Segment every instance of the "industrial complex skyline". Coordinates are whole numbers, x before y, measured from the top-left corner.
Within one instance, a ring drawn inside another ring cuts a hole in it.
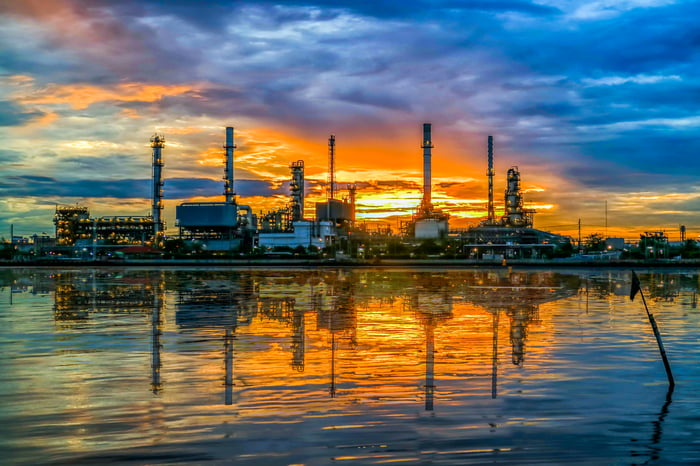
[[[237,197],[257,211],[280,207],[288,201],[289,164],[304,159],[309,203],[324,199],[327,174],[327,138],[332,132],[337,137],[336,178],[340,190],[348,182],[357,186],[357,220],[383,220],[393,226],[416,210],[422,195],[421,123],[433,123],[432,203],[450,215],[451,228],[470,225],[487,218],[487,135],[494,135],[496,214],[502,214],[506,172],[512,165],[520,168],[526,207],[537,209],[536,227],[573,236],[580,218],[586,234],[598,232],[631,238],[643,231],[666,230],[673,240],[679,225],[686,225],[691,238],[700,235],[699,126],[696,95],[700,86],[696,3],[689,1],[657,0],[596,1],[554,0],[377,2],[320,0],[273,2],[235,1],[83,0],[20,0],[0,3],[0,133],[1,137],[0,228],[20,234],[50,232],[56,204],[82,204],[96,215],[145,215],[151,210],[151,135],[163,133],[164,216],[169,229],[174,228],[175,206],[183,202],[223,200],[224,126],[236,127],[235,186]]]

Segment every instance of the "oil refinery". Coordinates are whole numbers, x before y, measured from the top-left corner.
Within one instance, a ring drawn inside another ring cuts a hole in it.
[[[550,257],[555,249],[571,242],[569,238],[533,228],[534,210],[525,208],[518,167],[512,167],[507,172],[503,216],[497,220],[494,205],[493,137],[488,135],[488,204],[486,220],[466,230],[450,230],[450,215],[432,205],[432,151],[434,147],[431,123],[424,123],[421,147],[423,166],[422,199],[409,220],[402,222],[399,233],[388,229],[370,230],[366,225],[356,222],[356,185],[343,184],[345,194],[341,196],[335,179],[336,167],[335,157],[336,139],[332,133],[328,140],[328,173],[325,185],[326,201],[315,203],[312,219],[305,207],[306,186],[303,159],[289,163],[290,174],[289,197],[286,206],[276,210],[255,213],[253,206],[238,204],[234,171],[235,144],[233,127],[225,127],[223,202],[187,202],[177,205],[175,211],[177,234],[167,236],[163,214],[163,177],[165,136],[157,133],[151,138],[152,160],[152,201],[150,216],[129,216],[91,217],[88,208],[83,206],[57,206],[54,217],[55,231],[55,250],[60,254],[75,255],[77,251],[86,251],[92,256],[131,251],[159,251],[166,241],[175,239],[210,252],[233,252],[244,253],[289,250],[332,250],[334,257],[366,257],[370,242],[379,250],[391,243],[417,244],[426,240],[455,244],[460,257],[496,260],[509,258],[532,259]]]

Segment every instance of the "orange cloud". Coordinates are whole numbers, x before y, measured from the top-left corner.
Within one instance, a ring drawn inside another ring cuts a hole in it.
[[[35,127],[36,126],[47,126],[54,122],[54,121],[58,119],[58,115],[52,112],[51,113],[47,113],[37,118],[32,120],[27,126]]]
[[[87,84],[73,84],[65,85],[51,84],[41,89],[35,91],[30,95],[22,96],[17,99],[20,103],[27,105],[52,104],[69,104],[74,110],[82,110],[97,102],[113,101],[122,102],[155,102],[166,96],[173,96],[195,91],[194,87],[187,85],[162,85],[131,82],[133,83],[123,83],[110,87],[103,87]]]
[[[128,118],[135,119],[140,119],[141,117],[136,110],[130,108],[126,108],[121,111],[122,115]]]

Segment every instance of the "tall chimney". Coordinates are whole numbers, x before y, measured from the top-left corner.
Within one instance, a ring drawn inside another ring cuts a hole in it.
[[[488,178],[488,224],[492,225],[495,224],[495,217],[493,191],[493,180],[494,176],[493,159],[493,137],[489,135],[488,138],[488,170],[487,174]]]
[[[328,183],[328,188],[327,195],[330,200],[334,199],[335,193],[335,138],[334,134],[331,134],[328,141],[329,164]]]
[[[233,135],[234,127],[226,127],[226,136],[225,153],[226,159],[225,164],[225,189],[224,193],[225,197],[225,202],[228,204],[235,204],[234,179],[234,173],[233,169],[234,157],[234,150],[236,146],[234,143]]]
[[[432,144],[431,133],[431,123],[423,123],[423,141],[422,145],[423,151],[423,197],[422,206],[424,211],[428,211],[432,210],[431,189],[431,149],[435,146]]]
[[[154,240],[156,243],[159,241],[158,237],[163,233],[163,226],[162,211],[163,207],[162,203],[163,191],[162,170],[163,166],[162,155],[162,150],[165,140],[163,135],[155,134],[151,137],[152,157],[152,181],[153,185],[152,200],[152,214],[154,225]]]

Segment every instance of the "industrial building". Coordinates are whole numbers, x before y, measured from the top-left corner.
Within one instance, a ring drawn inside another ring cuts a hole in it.
[[[256,246],[265,251],[302,247],[309,251],[331,247],[335,253],[354,248],[362,257],[369,248],[369,242],[400,241],[415,245],[417,240],[442,240],[459,241],[460,256],[478,259],[541,258],[550,255],[556,247],[567,243],[571,239],[533,228],[534,210],[525,208],[520,183],[521,179],[518,167],[511,167],[507,173],[503,215],[497,219],[494,204],[493,136],[488,136],[488,211],[486,220],[466,231],[449,233],[449,214],[433,206],[431,172],[433,141],[431,123],[424,123],[422,136],[423,174],[422,199],[411,219],[402,224],[400,239],[388,229],[382,233],[372,232],[370,227],[356,224],[356,186],[351,184],[343,184],[344,196],[340,196],[335,178],[336,156],[336,138],[332,133],[328,140],[328,170],[325,201],[314,203],[313,218],[306,218],[304,160],[297,160],[289,165],[291,178],[289,201],[284,207],[255,215],[250,206],[239,204],[236,197],[234,173],[234,127],[225,127],[223,202],[185,202],[176,206],[177,237],[209,251],[253,250]],[[158,248],[163,245],[165,228],[163,216],[163,149],[166,141],[163,135],[156,134],[151,138],[152,158],[152,202],[150,216],[115,216],[91,218],[87,206],[57,206],[54,218],[57,246],[75,250],[90,250],[96,256],[105,248],[115,248],[136,245]]]
[[[231,250],[239,247],[246,242],[251,243],[253,235],[257,228],[257,220],[249,206],[237,204],[234,186],[234,127],[226,127],[225,134],[225,143],[224,202],[182,203],[176,207],[176,225],[179,229],[179,236],[185,240],[201,242],[208,250]]]
[[[146,245],[153,246],[155,225],[152,216],[111,216],[91,218],[87,207],[79,206],[57,206],[54,217],[54,221],[56,229],[56,245],[61,246],[85,247],[95,245],[100,246]]]
[[[316,203],[315,210],[317,220],[332,222],[339,228],[346,230],[353,227],[355,220],[355,185],[348,186],[349,196],[343,199],[336,199],[337,189],[335,178],[335,135],[331,134],[328,141],[328,176],[326,193],[327,197],[326,202]]]
[[[493,188],[494,171],[493,166],[493,137],[488,135],[488,198],[487,219],[480,224],[461,233],[460,238],[463,250],[469,257],[477,259],[540,258],[545,257],[553,252],[557,247],[570,242],[569,238],[533,228],[535,209],[524,209],[524,202],[520,185],[520,172],[516,166],[510,168],[507,173],[506,186],[504,201],[504,215],[497,221],[495,214]]]
[[[156,134],[151,138],[152,156],[152,211],[150,215],[144,216],[110,216],[91,218],[87,206],[57,206],[54,215],[56,245],[60,247],[77,248],[90,248],[91,254],[96,255],[105,248],[114,250],[124,246],[141,245],[152,247],[157,247],[161,245],[165,226],[162,216],[162,200],[163,192],[162,169],[163,165],[162,151],[165,141],[163,135]]]
[[[320,249],[338,244],[340,238],[347,237],[349,232],[354,228],[355,218],[355,185],[348,186],[349,196],[343,199],[336,199],[335,166],[335,135],[331,134],[328,141],[328,179],[326,187],[326,202],[315,203],[315,220],[308,220],[304,218],[304,183],[303,160],[289,165],[292,173],[291,192],[291,203],[285,208],[262,215],[262,227],[258,234],[258,245],[269,249],[285,247],[292,248],[302,247],[307,248],[315,247]]]

